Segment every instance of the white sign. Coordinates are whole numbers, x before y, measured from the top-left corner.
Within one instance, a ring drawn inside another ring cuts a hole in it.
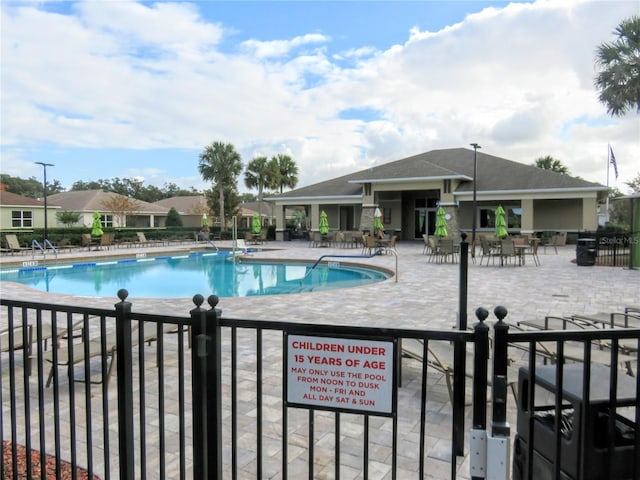
[[[289,335],[287,342],[287,402],[311,406],[392,414],[393,408],[394,342],[388,341],[293,335]]]

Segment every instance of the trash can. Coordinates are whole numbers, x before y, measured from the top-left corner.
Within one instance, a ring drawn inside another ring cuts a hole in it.
[[[634,453],[636,430],[635,417],[628,418],[620,414],[624,407],[636,407],[635,379],[624,375],[618,376],[614,437],[609,436],[610,409],[609,404],[609,367],[597,364],[591,364],[591,372],[588,405],[583,400],[583,364],[567,364],[563,370],[562,402],[560,425],[561,444],[560,453],[560,479],[567,480],[582,478],[586,480],[598,480],[608,478],[624,480],[633,478]],[[556,366],[542,366],[536,366],[535,401],[533,411],[529,408],[528,399],[531,380],[528,368],[521,368],[519,372],[517,410],[517,432],[514,442],[512,479],[517,480],[526,480],[531,469],[533,480],[555,479],[555,460],[556,441],[555,424]],[[532,444],[532,456],[530,460],[529,449]],[[584,453],[580,451],[584,441]]]
[[[283,241],[291,241],[291,230],[289,229],[285,229],[283,232]]]
[[[592,238],[578,238],[576,246],[576,262],[578,266],[591,266],[595,265],[597,255],[597,251],[596,240]]]

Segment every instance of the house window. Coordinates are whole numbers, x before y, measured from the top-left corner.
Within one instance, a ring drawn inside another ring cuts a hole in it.
[[[17,228],[22,228],[33,227],[33,222],[32,211],[17,210],[12,212],[12,227]]]
[[[369,183],[365,183],[364,186],[364,195],[366,196],[370,196],[371,194],[371,184]]]
[[[391,221],[392,215],[391,217],[392,209],[390,208],[383,208],[383,224],[387,225],[391,224],[392,219]]]
[[[104,228],[115,226],[114,225],[114,221],[113,223],[114,216],[112,215],[101,215],[101,222]]]
[[[450,194],[451,192],[451,181],[450,179],[446,179],[443,183],[443,192],[446,194]]]

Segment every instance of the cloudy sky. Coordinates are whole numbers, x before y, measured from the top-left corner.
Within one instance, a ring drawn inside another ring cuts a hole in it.
[[[548,154],[562,161],[574,175],[606,185],[608,143],[612,145],[619,171],[617,182],[611,170],[610,184],[626,191],[625,183],[640,173],[640,116],[633,111],[622,118],[609,118],[593,87],[595,47],[615,39],[613,32],[622,20],[640,12],[637,1],[438,2],[258,1],[135,2],[131,1],[29,2],[1,0],[1,171],[13,176],[42,178],[42,168],[32,162],[52,162],[47,175],[68,188],[77,180],[143,177],[146,184],[206,188],[197,171],[199,153],[214,140],[233,144],[246,164],[257,155],[289,154],[300,166],[299,187],[429,150],[481,144],[483,152],[529,164]]]

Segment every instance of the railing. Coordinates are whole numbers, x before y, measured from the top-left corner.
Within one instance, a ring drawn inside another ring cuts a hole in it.
[[[359,327],[221,318],[216,297],[194,297],[195,307],[185,317],[134,312],[123,289],[114,310],[0,299],[0,319],[6,330],[0,338],[1,431],[3,455],[10,448],[14,475],[17,468],[18,445],[53,456],[56,478],[81,466],[90,477],[132,479],[196,479],[277,478],[332,476],[337,479],[355,472],[365,479],[381,468],[389,478],[438,477],[506,478],[511,467],[508,387],[515,380],[509,372],[514,351],[525,352],[520,375],[517,403],[520,446],[530,460],[544,454],[556,479],[567,469],[558,459],[567,457],[568,449],[556,434],[551,442],[540,436],[537,423],[535,399],[539,376],[552,367],[556,391],[574,371],[574,365],[565,364],[563,348],[570,341],[584,344],[583,374],[585,405],[594,399],[592,376],[601,370],[590,362],[591,345],[598,341],[611,342],[611,365],[619,364],[618,342],[633,340],[640,347],[640,330],[616,329],[585,331],[509,332],[506,309],[496,308],[492,369],[487,368],[489,353],[488,311],[478,308],[474,330],[441,331]],[[614,367],[597,381],[605,387],[609,438],[613,439],[618,425],[619,402],[629,391],[617,389],[631,384],[635,406],[640,383]],[[618,457],[615,440],[605,442],[604,478],[615,478],[622,457],[638,479],[639,440],[637,434]],[[455,418],[465,414],[465,394],[458,391],[459,377],[473,372],[472,417],[469,451],[464,450],[464,432]],[[471,353],[467,345],[474,345],[469,371],[453,369],[431,353],[437,349]],[[575,399],[566,393],[556,396],[550,412],[557,432],[566,401]],[[556,344],[555,366],[545,366],[537,346],[542,342]],[[409,341],[417,342],[423,350],[412,355],[421,361],[400,361]],[[588,452],[589,438],[585,429],[575,430],[582,460]],[[456,458],[460,447],[470,456],[469,472],[462,470]],[[492,421],[487,425],[487,386],[492,386]],[[27,461],[25,478],[37,477]],[[3,463],[0,478],[10,478]],[[116,378],[110,383],[116,355]],[[540,384],[553,390],[553,381]],[[635,425],[640,424],[636,404]],[[524,478],[535,478],[529,469]],[[445,382],[453,387],[448,396]],[[577,472],[589,471],[583,464]]]
[[[579,238],[592,238],[596,240],[597,252],[597,265],[606,266],[626,266],[630,265],[630,246],[633,239],[629,233],[588,232],[583,232],[579,234]]]

